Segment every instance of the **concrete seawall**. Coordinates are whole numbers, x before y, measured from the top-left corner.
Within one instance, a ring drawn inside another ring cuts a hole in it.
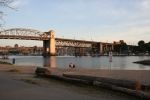
[[[109,70],[91,69],[68,69],[44,68],[37,68],[36,73],[38,75],[56,79],[61,80],[75,84],[83,84],[95,86],[109,89],[121,92],[135,96],[136,96],[145,100],[150,100],[150,91],[149,93],[150,87],[150,81],[149,79],[150,71],[146,70]]]

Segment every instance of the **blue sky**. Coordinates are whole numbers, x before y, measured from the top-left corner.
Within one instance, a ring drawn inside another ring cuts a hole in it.
[[[126,41],[129,44],[136,44],[140,40],[145,40],[146,42],[150,41],[149,36],[150,38],[150,0],[17,0],[10,5],[14,7],[18,10],[16,11],[8,9],[4,11],[8,14],[5,17],[6,24],[5,25],[6,28],[16,28],[16,27],[36,29],[42,31],[48,31],[52,29],[56,32],[56,37],[73,38],[77,39],[90,40],[105,42],[110,42],[122,40]],[[19,41],[5,40],[0,45],[7,45],[11,44],[12,45],[16,43],[20,43],[20,45],[42,45],[42,42],[35,42],[27,41],[23,42]]]

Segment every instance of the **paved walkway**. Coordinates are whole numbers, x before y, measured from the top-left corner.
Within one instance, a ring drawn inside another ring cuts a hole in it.
[[[69,84],[62,83],[58,83],[58,81],[50,80],[48,80],[48,84],[37,84],[39,85],[34,84],[30,84],[23,81],[18,80],[14,79],[19,76],[20,77],[21,75],[19,74],[15,76],[14,75],[13,73],[4,72],[0,72],[0,100],[138,100],[138,99],[131,96],[126,95],[119,93],[118,94],[114,92],[106,90],[97,90],[84,87],[80,87]],[[41,78],[40,83],[42,80]]]
[[[60,75],[61,76],[62,74],[75,75],[82,75],[86,76],[101,77],[115,79],[121,79],[125,80],[138,81],[145,85],[146,85],[150,86],[150,77],[149,79],[150,74],[150,70],[110,70],[94,69],[49,69],[51,73],[52,74],[56,75]]]

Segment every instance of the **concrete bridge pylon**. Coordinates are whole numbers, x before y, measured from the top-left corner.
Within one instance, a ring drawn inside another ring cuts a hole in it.
[[[55,32],[53,30],[49,30],[51,31],[45,32],[45,36],[46,34],[49,38],[49,40],[43,40],[43,50],[44,48],[43,52],[43,56],[55,56],[56,54],[56,47],[55,43],[56,45],[55,40]]]

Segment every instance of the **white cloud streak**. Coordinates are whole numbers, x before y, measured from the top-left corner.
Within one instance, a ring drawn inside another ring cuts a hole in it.
[[[29,0],[16,0],[10,4],[11,7],[16,8],[26,5],[29,3]]]
[[[73,33],[71,34],[78,32],[79,34],[85,33],[80,37],[84,36],[86,36],[82,38],[86,38],[89,39],[90,35],[85,35],[87,34],[94,33],[92,36],[93,40],[95,39],[98,41],[108,41],[106,40],[112,41],[116,40],[123,39],[128,42],[133,41],[137,41],[142,39],[148,41],[150,36],[150,12],[149,14],[150,8],[150,0],[71,0],[48,0],[45,2],[41,1],[40,5],[42,5],[42,8],[31,8],[34,7],[39,7],[37,3],[40,0],[35,1],[31,3],[29,10],[25,9],[27,13],[28,12],[32,12],[31,15],[35,15],[27,19],[30,20],[23,23],[29,22],[34,23],[33,25],[39,24],[39,21],[41,21],[39,28],[44,24],[44,28],[50,26],[50,24],[57,26],[54,28],[60,28],[58,29],[60,33]],[[28,4],[30,0],[15,0],[17,1],[12,4],[15,7],[20,7]],[[69,34],[63,34],[63,36],[67,36]],[[27,17],[23,19],[26,21]],[[38,15],[40,10],[40,16]],[[23,17],[25,16],[21,16],[21,20]],[[44,14],[44,19],[43,17]]]

